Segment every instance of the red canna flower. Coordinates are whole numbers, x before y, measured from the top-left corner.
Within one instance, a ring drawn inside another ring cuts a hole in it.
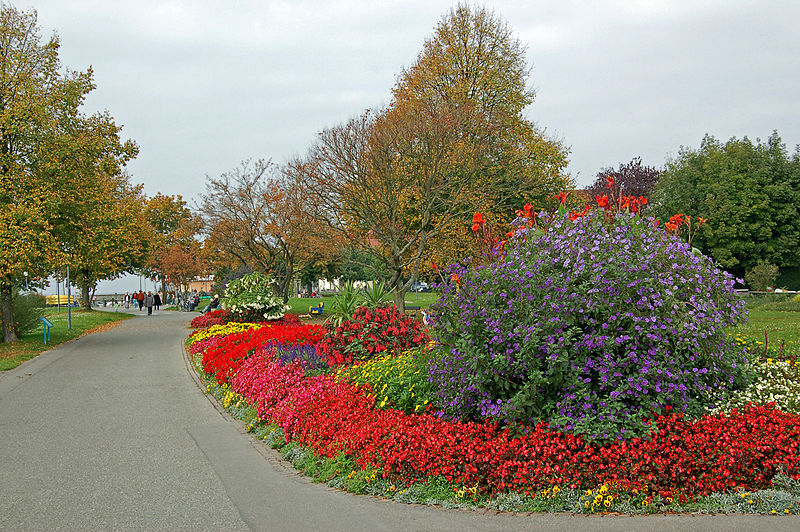
[[[607,195],[603,195],[602,197],[598,195],[597,194],[596,199],[596,200],[598,204],[601,208],[607,209],[609,204],[609,199]]]
[[[560,203],[564,205],[566,204],[566,200],[568,196],[568,193],[563,193],[563,192],[555,196],[555,197]]]

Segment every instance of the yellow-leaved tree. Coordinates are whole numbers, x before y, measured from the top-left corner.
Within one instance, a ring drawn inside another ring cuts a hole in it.
[[[324,130],[299,168],[303,168],[319,209],[354,244],[375,251],[384,259],[398,307],[404,308],[404,296],[425,263],[458,260],[469,246],[471,218],[475,210],[498,213],[496,218],[532,202],[545,206],[551,195],[572,185],[565,173],[567,149],[526,119],[524,111],[533,100],[533,93],[528,87],[528,70],[524,46],[503,20],[487,10],[459,5],[442,18],[414,64],[401,72],[393,92],[393,100],[386,109],[367,113],[344,124]]]

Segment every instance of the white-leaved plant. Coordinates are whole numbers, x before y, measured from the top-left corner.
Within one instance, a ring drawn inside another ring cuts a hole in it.
[[[255,322],[281,319],[290,308],[286,305],[276,296],[272,287],[273,281],[271,277],[262,273],[255,272],[246,275],[241,278],[228,283],[222,303],[222,307],[229,310],[237,320]]]

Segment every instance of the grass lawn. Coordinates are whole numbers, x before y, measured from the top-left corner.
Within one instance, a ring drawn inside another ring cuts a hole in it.
[[[747,323],[737,328],[737,333],[763,342],[766,330],[769,340],[769,344],[777,347],[781,341],[785,341],[787,346],[796,352],[800,351],[800,312],[768,310],[758,308],[749,310],[749,319]]]
[[[0,371],[10,370],[18,366],[23,362],[62,343],[88,333],[106,329],[117,322],[134,316],[126,313],[105,312],[96,310],[88,312],[72,309],[72,329],[67,329],[68,314],[66,309],[48,308],[44,314],[54,325],[50,330],[50,335],[47,345],[43,345],[43,335],[42,328],[37,328],[34,332],[22,335],[20,341],[12,344],[0,343]]]
[[[309,306],[318,306],[320,302],[324,302],[325,309],[329,309],[334,299],[334,295],[315,298],[289,298],[288,304],[291,308],[290,313],[298,315],[309,314]],[[406,304],[419,306],[422,308],[427,308],[432,303],[438,299],[438,294],[433,292],[414,293],[410,292],[405,295]]]

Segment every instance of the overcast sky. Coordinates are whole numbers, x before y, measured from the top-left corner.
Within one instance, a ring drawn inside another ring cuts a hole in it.
[[[368,108],[387,104],[399,69],[412,63],[439,20],[456,3],[436,0],[374,1],[210,1],[18,0],[15,7],[36,9],[45,35],[54,30],[60,35],[63,66],[80,71],[93,66],[97,88],[87,100],[86,111],[108,109],[142,151],[129,168],[133,181],[144,184],[146,193],[180,194],[192,201],[203,191],[206,175],[217,176],[247,158],[269,158],[279,163],[306,151],[321,129],[338,124]],[[535,102],[527,109],[528,117],[571,148],[569,171],[581,186],[591,183],[599,170],[641,156],[646,164],[659,167],[682,146],[697,147],[706,132],[724,141],[734,136],[766,139],[776,129],[792,153],[800,140],[800,3],[794,0],[576,1],[494,1],[480,3],[496,11],[527,45]]]

